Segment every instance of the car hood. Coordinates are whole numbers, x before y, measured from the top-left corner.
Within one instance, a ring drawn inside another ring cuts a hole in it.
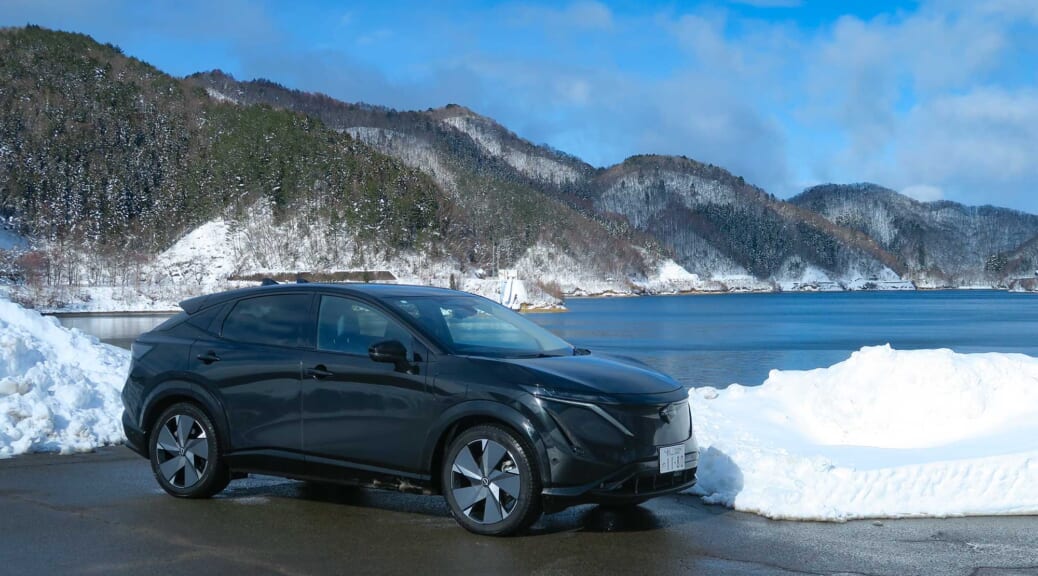
[[[648,401],[650,396],[663,395],[679,391],[684,395],[684,387],[673,379],[637,361],[614,356],[594,354],[593,355],[548,357],[498,360],[521,368],[533,378],[531,384],[541,385],[549,395],[552,391],[615,397],[621,401],[639,401],[633,396],[642,395]]]

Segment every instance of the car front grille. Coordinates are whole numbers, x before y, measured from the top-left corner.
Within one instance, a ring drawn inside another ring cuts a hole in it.
[[[637,474],[618,484],[605,490],[609,495],[627,495],[634,496],[642,494],[650,494],[682,486],[694,481],[696,477],[697,467],[678,472],[663,474],[656,472],[645,472]]]
[[[656,446],[672,445],[686,441],[692,434],[691,418],[687,400],[667,404],[653,405],[633,405],[605,406],[610,414],[630,430],[634,436],[647,445]]]

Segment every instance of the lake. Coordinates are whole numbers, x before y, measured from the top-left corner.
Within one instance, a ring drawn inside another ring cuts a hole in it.
[[[665,296],[609,299],[570,299],[568,313],[532,315],[536,321],[569,341],[594,350],[633,356],[672,375],[688,386],[723,386],[735,382],[746,385],[760,384],[772,369],[807,369],[827,366],[842,360],[863,346],[889,344],[898,349],[949,348],[961,352],[1017,352],[1038,356],[1038,295],[987,290],[983,291],[935,291],[733,294],[701,296]]]
[[[724,386],[733,382],[749,385],[761,384],[771,369],[807,369],[827,366],[840,361],[862,346],[888,344],[900,349],[949,348],[961,352],[1015,352],[1038,356],[1038,295],[979,291],[952,291],[733,294],[702,296],[658,296],[629,298],[569,299],[567,313],[531,314],[530,318],[575,344],[597,351],[632,356],[668,373],[688,386]],[[128,347],[133,338],[169,316],[160,314],[138,315],[112,314],[108,315],[67,315],[60,318],[63,324],[83,330],[113,344]]]

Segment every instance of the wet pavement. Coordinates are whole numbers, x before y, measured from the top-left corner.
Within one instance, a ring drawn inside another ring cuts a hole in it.
[[[625,512],[586,505],[541,519],[527,535],[505,539],[473,536],[452,521],[441,498],[320,485],[262,477],[236,481],[215,500],[185,501],[168,497],[155,485],[148,463],[121,446],[81,455],[35,455],[0,461],[0,574],[359,574],[826,574],[1038,575],[1038,517],[989,517],[845,522],[841,524],[773,521],[704,504],[696,497],[681,495],[661,498]]]

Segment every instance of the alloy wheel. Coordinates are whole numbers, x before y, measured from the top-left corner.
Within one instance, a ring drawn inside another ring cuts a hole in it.
[[[452,495],[458,506],[469,519],[480,524],[494,524],[507,518],[515,509],[518,503],[522,485],[520,472],[513,454],[503,445],[493,440],[483,438],[472,441],[460,450],[452,463],[451,484]]]
[[[190,488],[202,479],[209,465],[209,441],[204,427],[192,416],[184,414],[175,414],[166,420],[160,429],[156,444],[158,460],[158,472],[173,486],[180,489]]]

